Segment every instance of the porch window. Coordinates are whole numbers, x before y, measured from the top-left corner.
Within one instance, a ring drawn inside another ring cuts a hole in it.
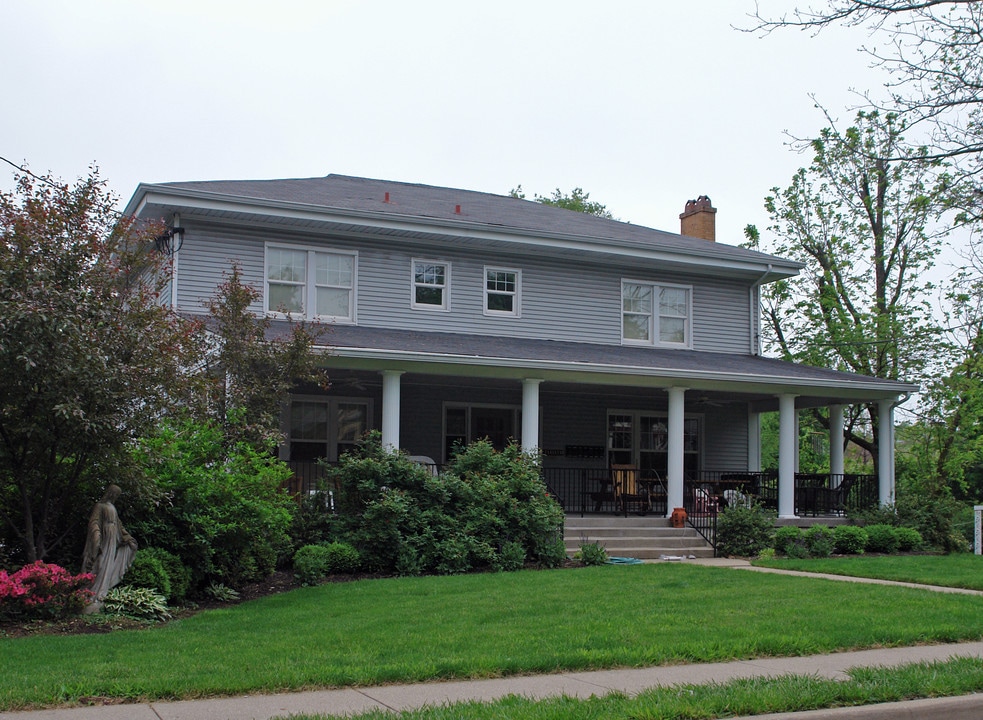
[[[488,439],[496,450],[503,450],[510,442],[520,436],[520,408],[513,406],[483,405],[461,405],[447,404],[444,413],[444,458],[446,462],[453,456],[456,448],[480,439]]]
[[[691,302],[691,291],[690,287],[629,281],[622,281],[622,338],[626,344],[656,345],[689,347],[691,343],[690,332]]]
[[[650,477],[656,474],[665,479],[668,466],[668,416],[664,413],[642,412],[609,412],[608,417],[608,454],[609,464],[624,464],[639,467],[642,477]],[[684,421],[683,440],[684,472],[687,477],[694,478],[700,470],[701,448],[701,423],[699,417],[686,417]]]
[[[450,264],[423,260],[413,260],[412,291],[412,298],[411,307],[419,309],[448,309],[448,292],[450,272]]]
[[[518,316],[520,303],[520,270],[485,267],[484,311],[486,315],[501,315]]]
[[[354,448],[359,438],[369,428],[369,407],[367,401],[329,398],[293,399],[290,405],[287,433],[289,460],[297,462],[312,462],[323,459],[333,462],[338,460],[341,455]]]
[[[266,252],[266,311],[275,314],[292,315],[311,320],[354,321],[354,300],[356,255],[352,253],[316,251],[302,248],[269,245]]]

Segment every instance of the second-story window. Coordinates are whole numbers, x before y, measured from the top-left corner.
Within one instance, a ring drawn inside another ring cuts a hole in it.
[[[305,319],[319,319],[350,322],[354,320],[355,255],[351,253],[320,251],[279,246],[268,246],[266,256],[266,310],[271,313],[295,315]]]
[[[684,347],[691,347],[691,291],[690,287],[629,281],[622,281],[622,335],[624,343]]]
[[[518,316],[520,305],[520,282],[521,276],[519,270],[485,267],[484,311],[486,315],[501,315]]]
[[[411,307],[421,309],[445,309],[449,307],[448,297],[450,277],[450,264],[423,260],[413,260],[412,295]]]

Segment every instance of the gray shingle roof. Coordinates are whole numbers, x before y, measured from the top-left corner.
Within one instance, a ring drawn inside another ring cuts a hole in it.
[[[312,208],[394,216],[407,219],[468,223],[498,230],[558,236],[573,236],[631,244],[648,247],[656,245],[669,251],[774,264],[789,268],[801,267],[796,262],[722,243],[714,243],[699,239],[501,195],[467,190],[331,174],[325,177],[290,179],[174,182],[142,187],[270,203],[284,203]]]
[[[794,363],[760,356],[629,346],[622,346],[435,332],[426,332],[331,324],[323,340],[329,348],[383,351],[418,356],[428,362],[438,362],[442,356],[473,358],[476,364],[494,365],[496,359],[505,362],[562,363],[591,368],[596,372],[632,367],[640,375],[650,376],[682,374],[710,378],[730,379],[735,382],[761,382],[774,385],[793,384],[839,387],[845,390],[862,388],[889,395],[917,391],[916,385]],[[281,336],[290,329],[286,322],[274,322],[271,331],[274,336]]]

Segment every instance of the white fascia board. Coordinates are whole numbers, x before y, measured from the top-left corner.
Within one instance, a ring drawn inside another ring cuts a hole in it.
[[[607,365],[568,361],[547,361],[528,359],[428,353],[424,352],[339,347],[318,348],[333,357],[357,360],[372,360],[390,363],[409,362],[427,364],[494,367],[539,372],[579,373],[610,376],[658,378],[665,381],[666,386],[691,383],[718,383],[733,386],[764,385],[775,388],[776,392],[791,388],[810,388],[816,390],[845,391],[875,394],[886,397],[919,391],[919,386],[906,383],[869,382],[852,380],[847,384],[834,378],[824,379],[804,379],[770,375],[749,375],[745,373],[714,371],[698,371],[683,369],[657,369],[641,366]]]
[[[149,205],[179,205],[184,208],[259,215],[275,214],[279,218],[356,225],[368,225],[389,230],[426,233],[458,237],[464,236],[510,244],[519,244],[561,250],[575,250],[591,253],[620,256],[634,260],[642,258],[657,262],[668,262],[702,268],[767,274],[767,281],[797,275],[804,264],[772,256],[759,259],[739,259],[715,252],[712,242],[700,247],[700,253],[650,247],[613,238],[600,239],[590,236],[545,233],[524,229],[490,230],[487,224],[452,220],[366,211],[354,212],[346,209],[249,198],[236,199],[222,194],[141,185],[126,210],[135,205],[141,212]]]

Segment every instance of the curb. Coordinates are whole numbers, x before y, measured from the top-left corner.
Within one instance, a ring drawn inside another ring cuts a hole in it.
[[[983,717],[983,693],[962,696],[924,699],[860,706],[835,708],[789,713],[783,713],[740,717],[733,720],[929,720],[977,720]]]

